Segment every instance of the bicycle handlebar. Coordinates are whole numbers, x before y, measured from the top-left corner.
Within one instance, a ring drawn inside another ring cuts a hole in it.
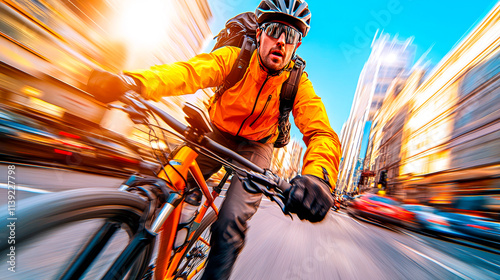
[[[248,181],[243,178],[244,187],[250,192],[259,192],[264,194],[279,204],[287,215],[284,204],[286,200],[283,195],[291,188],[290,184],[270,171],[260,167],[233,151],[218,143],[207,136],[203,134],[201,145],[209,150],[229,157],[252,171],[245,171]],[[125,103],[134,107],[132,112],[143,111],[150,111],[158,116],[175,131],[184,136],[188,133],[189,127],[178,120],[163,110],[157,107],[154,103],[143,98],[136,93],[127,92],[120,100]],[[281,201],[276,200],[278,197]],[[269,188],[270,185],[273,189]]]

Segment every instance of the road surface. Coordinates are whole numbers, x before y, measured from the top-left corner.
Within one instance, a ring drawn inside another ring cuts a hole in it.
[[[294,279],[500,279],[500,255],[468,246],[423,235],[402,229],[386,227],[355,219],[342,212],[330,211],[326,219],[320,223],[313,224],[283,215],[278,206],[264,198],[258,211],[249,223],[250,227],[245,246],[235,265],[232,277],[233,280]],[[53,252],[41,259],[35,254],[18,252],[16,272],[9,271],[3,255],[0,267],[0,279],[18,279],[27,280],[50,279],[64,268],[64,260],[71,257],[92,230],[92,224],[87,223],[67,229],[62,233],[55,232],[50,234],[50,240],[30,245],[30,249],[35,248]],[[41,168],[16,165],[16,184],[18,188],[18,199],[76,188],[98,187],[103,188],[117,188],[123,179],[49,168]],[[122,248],[126,236],[123,232],[104,254],[103,261],[97,265],[105,267],[114,254]],[[0,165],[0,195],[4,205],[7,200],[7,165]],[[97,269],[85,279],[97,279],[101,270]],[[57,269],[51,268],[52,264],[60,264]],[[7,207],[3,205],[0,211],[6,211]]]

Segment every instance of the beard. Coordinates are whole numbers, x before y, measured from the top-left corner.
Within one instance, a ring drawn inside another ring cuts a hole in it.
[[[265,56],[261,56],[260,51],[259,49],[259,56],[263,66],[267,69],[270,74],[278,73],[279,72],[283,70],[289,63],[291,59],[292,55],[287,55],[287,53],[283,50],[281,50],[277,48],[272,48]],[[273,51],[274,52],[278,50],[280,50],[282,55],[281,56],[277,55],[273,55]]]

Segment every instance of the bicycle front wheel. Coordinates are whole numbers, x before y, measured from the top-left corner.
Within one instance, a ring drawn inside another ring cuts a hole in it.
[[[1,242],[0,251],[3,260],[7,255],[7,261],[1,261],[0,270],[9,273],[8,279],[97,279],[101,278],[135,233],[139,226],[139,220],[147,206],[147,201],[134,194],[113,190],[91,189],[82,189],[42,195],[19,201],[16,205],[15,212],[3,214],[0,218],[1,223],[8,223],[0,228],[0,238],[12,242]],[[75,258],[90,247],[94,248],[97,242],[102,249],[100,253],[90,250],[94,260],[86,263],[81,257],[77,265],[81,271],[75,274],[68,273],[75,265]],[[138,274],[129,278],[140,278],[150,260],[140,260],[133,265],[141,269],[133,269]],[[151,250],[147,248],[142,256],[149,259]]]

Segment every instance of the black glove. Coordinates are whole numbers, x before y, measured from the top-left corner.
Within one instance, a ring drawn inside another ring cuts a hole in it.
[[[87,86],[87,91],[94,96],[95,99],[104,103],[109,103],[117,100],[124,94],[128,91],[132,90],[140,92],[140,84],[141,83],[129,76],[124,75],[120,75],[114,74],[109,72],[95,69],[91,74],[88,81]]]
[[[307,219],[311,222],[318,222],[324,219],[329,210],[333,205],[334,201],[330,191],[330,185],[325,180],[313,175],[298,175],[290,181],[291,187],[288,193],[288,197],[286,206],[286,210],[297,214],[301,220]]]

